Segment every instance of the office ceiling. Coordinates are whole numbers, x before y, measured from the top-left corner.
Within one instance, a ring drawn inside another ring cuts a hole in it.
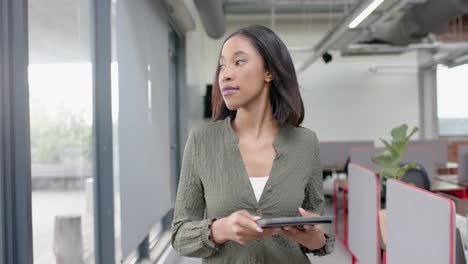
[[[276,14],[298,14],[309,13],[313,14],[328,13],[347,13],[358,0],[225,0],[223,5],[225,13],[228,15],[245,14],[267,14],[271,13],[273,9]]]
[[[456,50],[454,54],[465,53],[467,41],[461,38],[457,41],[464,45],[446,45],[447,37],[443,38],[438,37],[449,29],[449,22],[468,13],[468,0],[385,0],[362,22],[355,28],[350,28],[349,23],[368,7],[374,0],[224,0],[221,6],[225,16],[256,15],[270,15],[274,18],[283,15],[308,14],[311,18],[334,14],[338,19],[333,27],[318,44],[310,43],[313,54],[302,69],[304,69],[325,52],[329,50],[338,50],[344,55],[387,54],[397,54],[416,49],[427,49],[435,53],[441,50]],[[215,38],[223,35],[223,25],[212,29],[211,36]],[[221,25],[224,23],[220,20],[215,23],[207,20],[207,24]],[[466,23],[461,23],[459,27],[465,28]],[[204,0],[208,2],[215,2],[216,0]],[[458,39],[458,35],[453,39]]]

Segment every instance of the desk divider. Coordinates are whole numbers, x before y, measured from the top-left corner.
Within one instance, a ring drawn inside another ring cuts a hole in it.
[[[448,161],[448,145],[447,141],[438,139],[436,140],[412,140],[408,142],[408,146],[416,146],[423,145],[430,146],[432,150],[431,151],[434,157],[434,161],[437,163],[442,164],[446,164]]]
[[[465,145],[459,145],[458,148],[458,176],[460,181],[468,181],[468,144],[463,144]]]
[[[436,177],[435,162],[434,157],[431,146],[425,145],[413,145],[411,146],[407,146],[405,153],[402,159],[402,162],[407,163],[417,163],[424,167],[430,179],[434,179]],[[358,148],[351,148],[351,162],[362,166],[370,169],[376,172],[381,168],[375,164],[371,161],[371,156],[382,152],[387,149],[383,147],[369,148],[362,147]]]
[[[351,163],[353,163],[362,166],[371,170],[375,172],[379,170],[380,168],[381,167],[375,164],[371,161],[371,156],[380,153],[385,150],[384,148],[380,147],[358,147],[356,148],[352,148],[350,154],[351,152]]]
[[[320,154],[321,162],[323,165],[332,167],[337,165],[337,164],[341,165],[345,164],[347,159],[350,154],[350,149],[354,147],[374,147],[374,141],[339,141],[335,142],[329,141],[331,142],[320,142]]]
[[[387,183],[387,241],[386,248],[387,264],[415,263],[434,264],[454,264],[455,248],[455,209],[453,201],[444,197],[403,182],[391,179]]]
[[[427,173],[430,179],[435,179],[437,175],[436,174],[436,161],[432,151],[432,147],[427,145],[418,145],[416,146],[407,146],[405,153],[402,159],[402,162],[413,163],[417,163],[423,166]]]
[[[348,185],[349,189],[348,200],[349,210],[348,217],[348,245],[350,250],[357,259],[360,264],[375,264],[380,263],[380,230],[378,214],[380,210],[380,185],[378,176],[369,169],[353,163],[348,166],[349,176]]]

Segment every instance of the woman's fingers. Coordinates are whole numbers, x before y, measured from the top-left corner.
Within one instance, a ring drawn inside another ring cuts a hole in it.
[[[257,221],[261,219],[261,217],[257,216],[255,216],[251,215],[248,211],[244,210],[240,210],[242,211],[238,211],[238,214],[244,216],[253,220],[253,221]]]
[[[302,240],[298,235],[287,230],[284,230],[283,233],[285,235],[291,239],[299,243],[302,243]]]
[[[256,222],[261,219],[261,217],[252,215],[248,212],[244,210],[240,211],[239,212],[238,224],[244,227],[253,231],[253,232],[262,233],[263,231],[263,229],[262,228],[258,226]]]
[[[235,212],[232,216],[231,227],[233,236],[233,240],[243,245],[249,242],[260,238],[278,234],[283,234],[284,232],[281,227],[268,227],[262,228],[258,226],[257,221],[261,219],[261,217],[252,215],[248,212],[244,210]]]
[[[249,217],[243,216],[238,219],[237,224],[247,230],[251,233],[262,233],[263,231],[263,229],[257,225],[257,224],[253,219]]]
[[[301,216],[306,217],[315,217],[320,216],[320,215],[310,212],[309,212],[304,209],[300,207],[298,208],[301,215]]]
[[[282,234],[283,232],[281,228],[282,227],[268,227],[270,228],[265,228],[263,229],[264,231],[262,235],[264,237],[265,237],[278,234]]]
[[[319,248],[323,246],[325,242],[325,238],[322,225],[304,225],[304,231],[302,231],[297,228],[293,226],[284,227],[284,234],[288,236],[291,239],[307,247],[312,249]]]
[[[296,235],[303,233],[304,232],[300,230],[294,226],[287,226],[283,228],[285,231],[290,233]]]
[[[304,230],[308,233],[312,233],[321,232],[325,229],[323,229],[323,225],[304,225]]]
[[[250,233],[239,233],[239,235],[237,241],[238,242],[243,245],[247,243],[263,237],[266,237],[277,234],[281,234],[283,233],[281,229],[282,228],[264,228],[264,229],[263,233],[258,233],[253,235]]]

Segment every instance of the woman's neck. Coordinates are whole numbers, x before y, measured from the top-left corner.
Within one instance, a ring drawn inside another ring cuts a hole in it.
[[[273,138],[277,131],[278,127],[278,123],[273,117],[271,104],[269,98],[263,98],[260,102],[256,102],[249,107],[243,107],[238,109],[236,115],[235,119],[233,122],[233,128],[236,132],[239,137],[245,137],[257,139],[264,138]]]

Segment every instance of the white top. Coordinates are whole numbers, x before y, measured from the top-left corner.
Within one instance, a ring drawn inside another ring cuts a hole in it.
[[[256,198],[258,202],[260,198],[269,176],[264,176],[260,177],[249,177],[251,183],[256,197]]]

